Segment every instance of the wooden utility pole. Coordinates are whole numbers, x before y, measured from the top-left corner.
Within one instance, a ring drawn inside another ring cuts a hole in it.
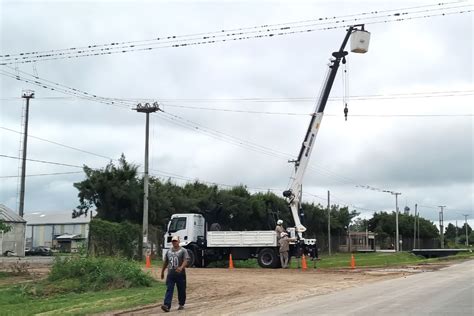
[[[26,99],[25,117],[24,134],[23,142],[22,161],[21,182],[20,191],[19,212],[19,216],[22,217],[24,216],[24,209],[25,187],[26,166],[27,146],[28,129],[29,109],[29,102],[31,98],[34,98],[34,91],[30,90],[24,90],[21,97]]]

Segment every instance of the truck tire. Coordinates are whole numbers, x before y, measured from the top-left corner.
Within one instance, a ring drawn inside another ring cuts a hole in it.
[[[275,250],[270,248],[264,248],[259,252],[257,260],[260,267],[265,268],[276,268],[279,266],[280,262],[279,258]]]
[[[202,253],[200,249],[199,251],[199,247],[195,245],[191,245],[188,251],[190,250],[194,255],[194,266],[199,268],[204,267],[205,267],[209,264],[208,263],[206,259],[204,261],[204,265],[203,266]]]
[[[191,249],[186,249],[188,253],[189,257],[188,267],[193,267],[195,265],[196,261],[196,257],[195,252]]]

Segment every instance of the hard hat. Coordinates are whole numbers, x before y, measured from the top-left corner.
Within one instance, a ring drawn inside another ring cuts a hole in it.
[[[277,223],[277,225],[279,225],[283,224],[283,221],[282,220],[278,220]]]
[[[179,236],[176,235],[172,237],[172,241],[179,241]]]
[[[282,237],[288,236],[287,235],[287,233],[283,232],[279,235]]]

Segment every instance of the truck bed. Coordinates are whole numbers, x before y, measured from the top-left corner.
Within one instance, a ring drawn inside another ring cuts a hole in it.
[[[212,231],[207,233],[207,247],[268,247],[277,246],[276,235],[275,231]]]

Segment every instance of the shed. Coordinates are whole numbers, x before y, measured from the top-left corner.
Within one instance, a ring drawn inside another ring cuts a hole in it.
[[[0,257],[7,253],[11,252],[19,256],[25,256],[25,235],[26,221],[12,210],[6,206],[0,203],[0,220],[4,222],[7,225],[11,227],[11,231],[7,232],[0,231]]]
[[[68,251],[74,251],[74,249],[78,247],[79,242],[83,242],[87,240],[89,232],[89,223],[91,219],[90,217],[82,217],[72,218],[71,211],[67,212],[57,212],[53,213],[41,212],[34,212],[25,214],[25,220],[27,220],[26,233],[26,246],[32,248],[42,246],[57,250]],[[62,244],[58,243],[61,239],[56,239],[60,236],[68,236],[71,235],[75,235],[74,239],[69,238],[69,246],[64,246],[68,239],[62,238]]]

